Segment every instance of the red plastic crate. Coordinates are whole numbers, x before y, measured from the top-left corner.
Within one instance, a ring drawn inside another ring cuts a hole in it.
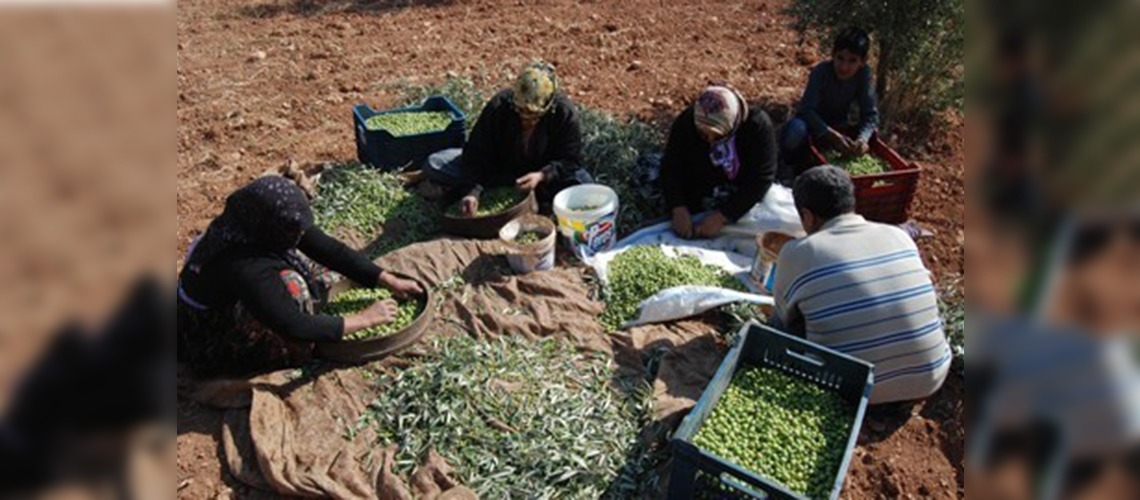
[[[883,223],[900,224],[908,220],[910,206],[916,192],[921,169],[917,163],[908,162],[881,140],[877,134],[873,134],[868,144],[870,154],[885,161],[891,171],[878,174],[851,176],[855,187],[856,212],[869,220]],[[811,148],[812,158],[816,165],[826,164],[827,160],[813,144]]]

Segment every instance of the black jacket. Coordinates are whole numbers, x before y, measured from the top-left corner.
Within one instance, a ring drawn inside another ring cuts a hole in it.
[[[524,153],[520,118],[512,103],[512,90],[506,89],[491,99],[483,109],[468,139],[463,152],[464,167],[470,169],[476,182],[486,187],[512,185],[519,176],[542,170],[546,175],[545,183],[558,183],[573,177],[574,173],[582,166],[582,142],[580,125],[576,110],[570,100],[560,93],[556,95],[553,108],[541,118],[532,134],[530,155]]]
[[[345,331],[342,317],[323,314],[310,315],[300,309],[281,278],[281,271],[291,269],[290,265],[280,257],[250,248],[243,248],[218,257],[198,273],[183,271],[180,278],[181,287],[191,299],[211,308],[230,309],[238,300],[263,324],[279,334],[294,338],[315,341],[331,341],[340,339]],[[300,251],[313,260],[346,276],[362,286],[376,287],[381,269],[362,255],[315,227],[305,232],[297,246]]]
[[[731,186],[736,189],[725,202],[717,208],[730,222],[734,222],[747,212],[765,196],[774,179],[777,162],[777,147],[774,128],[770,119],[763,110],[756,108],[750,110],[749,116],[736,133],[736,150],[741,162],[736,178],[730,181],[722,169],[711,162],[710,146],[698,132],[694,120],[694,110],[691,105],[677,117],[672,125],[661,166],[661,175],[667,209],[671,212],[674,207],[685,206],[695,212],[701,210],[702,200],[718,186]]]

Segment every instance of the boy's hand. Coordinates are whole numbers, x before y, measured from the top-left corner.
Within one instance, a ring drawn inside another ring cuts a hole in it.
[[[830,147],[844,153],[847,153],[851,151],[850,144],[850,140],[845,135],[834,129],[829,127],[825,135],[825,139]]]
[[[857,141],[853,141],[853,153],[856,155],[866,155],[869,151],[869,146],[867,142],[859,140],[855,140]]]

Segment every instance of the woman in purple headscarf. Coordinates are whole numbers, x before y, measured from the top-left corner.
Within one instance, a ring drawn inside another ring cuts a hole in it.
[[[316,228],[308,199],[297,185],[281,176],[260,177],[228,196],[224,210],[191,246],[178,281],[178,358],[195,376],[242,375],[297,365],[311,358],[314,342],[340,340],[345,334],[393,320],[396,308],[394,300],[379,301],[363,311],[344,317],[316,313],[328,287],[315,278],[316,264],[324,265],[363,286],[383,286],[400,295],[424,293],[417,283],[383,271],[361,254]]]
[[[768,115],[761,109],[750,109],[742,96],[736,90],[723,86],[710,86],[703,91],[694,104],[683,111],[675,120],[671,128],[661,168],[665,202],[672,217],[673,230],[681,237],[713,238],[719,235],[724,225],[734,222],[762,200],[772,183],[776,172],[777,146],[774,127]],[[711,209],[702,222],[693,227],[692,215],[707,208]],[[714,198],[710,206],[706,207],[707,198]]]

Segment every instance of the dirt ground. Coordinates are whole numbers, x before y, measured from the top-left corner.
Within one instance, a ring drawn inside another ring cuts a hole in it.
[[[710,81],[727,81],[776,112],[775,121],[799,96],[810,66],[822,58],[812,45],[802,45],[781,12],[782,1],[746,1],[733,4],[631,0],[620,2],[438,1],[190,0],[178,3],[178,261],[190,242],[221,209],[226,195],[258,174],[293,159],[299,162],[349,160],[355,157],[350,106],[361,102],[383,108],[399,100],[399,84],[440,82],[449,75],[469,76],[487,82],[502,82],[528,60],[541,57],[556,63],[564,90],[578,103],[618,114],[632,113],[663,127]],[[845,498],[962,497],[961,381],[954,377],[938,395],[912,409],[914,417],[873,416],[868,419],[844,494]],[[911,217],[936,235],[919,244],[928,265],[942,281],[963,276],[963,120],[951,115],[950,124],[920,143],[904,136],[887,139],[906,156],[925,167]],[[180,400],[178,448],[179,497],[184,498],[257,497],[223,471],[218,441],[221,414]]]

